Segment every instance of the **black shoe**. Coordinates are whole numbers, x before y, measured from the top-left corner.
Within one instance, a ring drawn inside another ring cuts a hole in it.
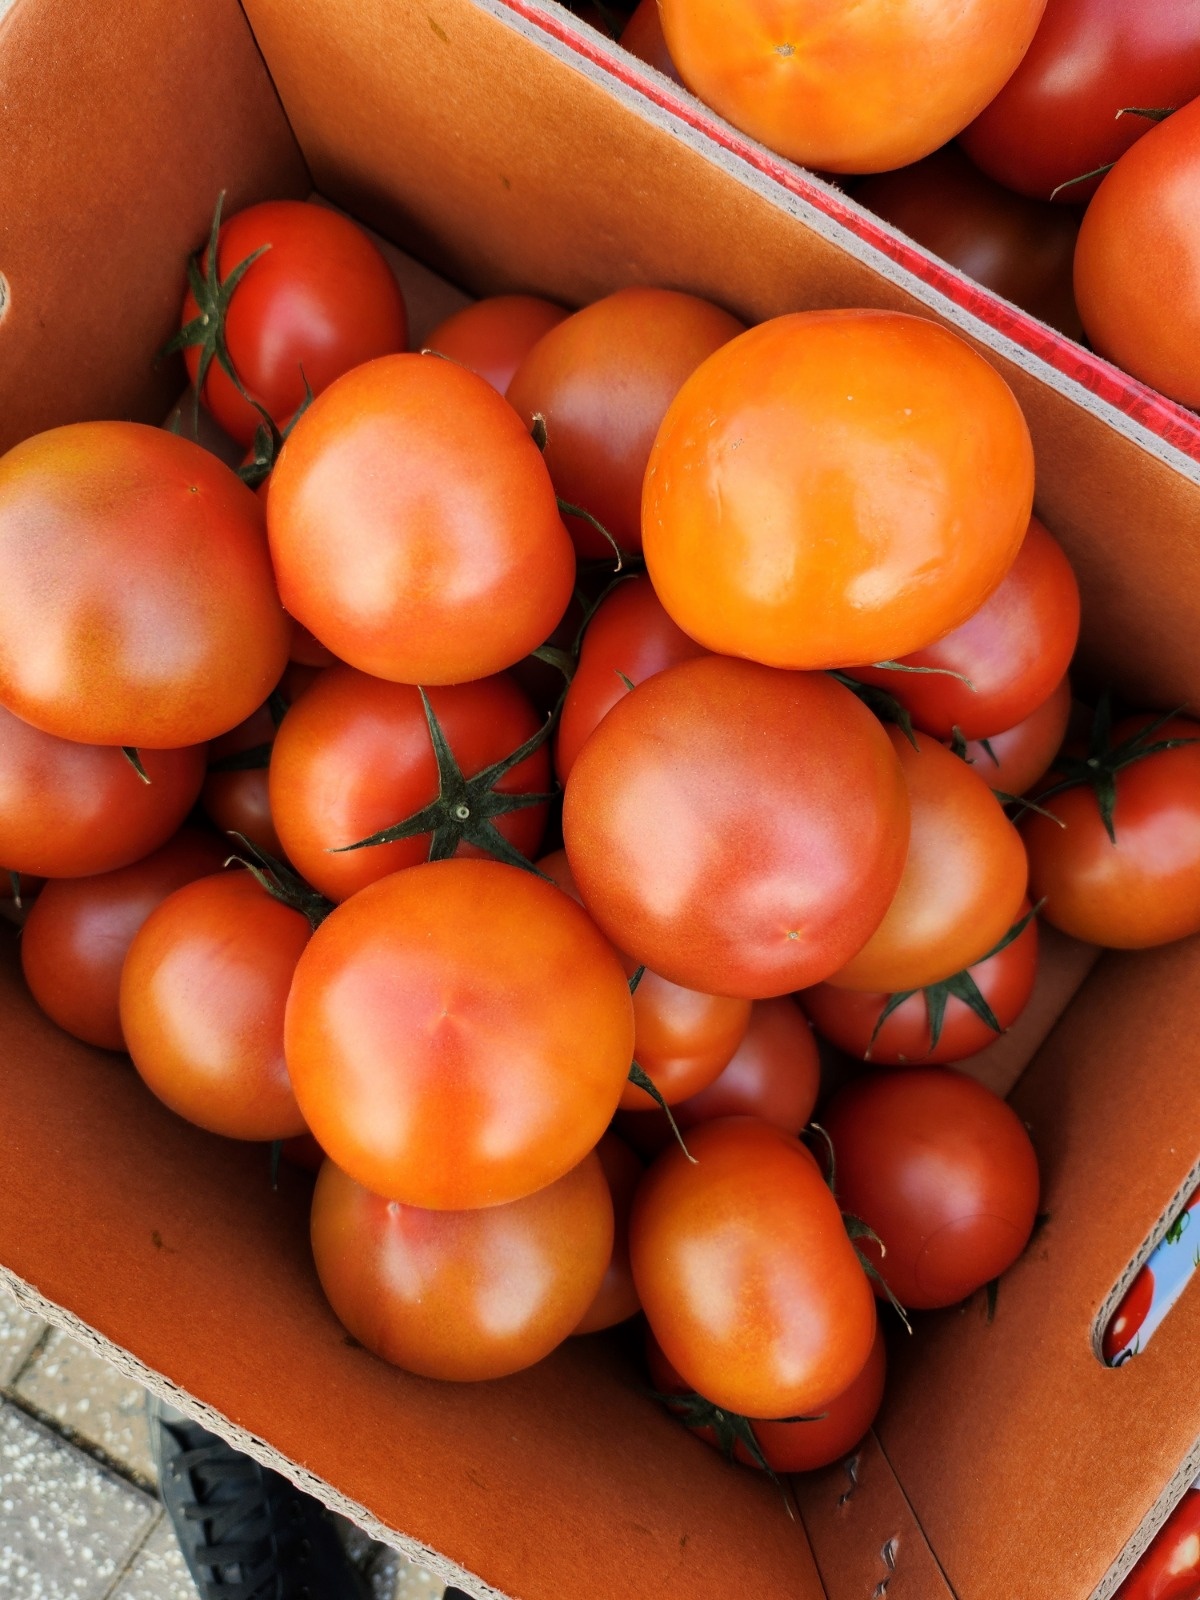
[[[201,1600],[371,1600],[368,1582],[348,1560],[329,1512],[279,1474],[265,1468],[153,1396],[148,1396],[147,1408],[160,1495]]]

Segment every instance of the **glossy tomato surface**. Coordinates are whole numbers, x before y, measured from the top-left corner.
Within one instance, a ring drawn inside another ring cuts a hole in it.
[[[868,1239],[860,1243],[896,1296],[908,1309],[929,1309],[957,1303],[1007,1269],[1025,1247],[1036,1217],[1039,1189],[1037,1160],[1025,1128],[1006,1102],[967,1076],[944,1068],[924,1067],[865,1074],[841,1090],[821,1113],[836,1154],[836,1189],[840,1205],[875,1231],[887,1254]]]
[[[1122,1350],[1134,1341],[1150,1310],[1154,1300],[1155,1282],[1153,1271],[1148,1264],[1141,1268],[1105,1329],[1101,1347],[1104,1359],[1110,1366]]]
[[[271,549],[284,603],[292,614],[341,659],[379,678],[426,685],[463,682],[501,671],[545,641],[569,603],[574,580],[574,556],[541,455],[511,407],[481,377],[434,355],[403,354],[373,361],[338,380],[300,417],[278,460],[267,501]]]
[[[639,0],[619,36],[619,41],[625,49],[676,82],[682,82],[668,51],[659,12],[658,0]]]
[[[612,1202],[598,1156],[591,1154],[549,1186],[512,1203],[465,1211],[425,1210],[383,1199],[361,1187],[330,1161],[321,1169],[314,1197],[311,1224],[313,1252],[322,1286],[338,1318],[358,1341],[385,1360],[423,1376],[461,1382],[497,1378],[534,1364],[570,1335],[596,1294],[610,1259],[613,1242]]]
[[[868,1360],[876,1325],[871,1291],[847,1235],[838,1208],[812,1156],[791,1136],[751,1118],[732,1118],[695,1127],[689,1135],[692,1162],[677,1148],[666,1151],[650,1168],[635,1198],[629,1238],[634,1279],[651,1327],[665,1354],[691,1387],[716,1404],[750,1417],[775,1418],[816,1413],[851,1383]]]
[[[851,693],[826,675],[779,672],[744,661],[704,657],[658,673],[610,711],[579,754],[566,789],[563,823],[566,850],[586,906],[616,945],[657,973],[700,991],[761,999],[819,981],[845,963],[877,927],[901,879],[908,834],[903,774],[881,726]]]
[[[88,422],[58,428],[25,440],[0,459],[0,588],[6,599],[0,622],[0,704],[46,731],[81,742],[163,749],[199,743],[231,729],[265,699],[286,665],[288,627],[275,590],[259,501],[228,467],[197,445],[161,429],[126,422]]]
[[[570,315],[566,309],[550,301],[533,295],[512,294],[484,298],[456,312],[442,322],[427,337],[424,345],[483,377],[499,394],[504,394],[523,359],[543,335]]]
[[[967,741],[965,758],[993,791],[1003,796],[1025,795],[1049,770],[1064,741],[1071,715],[1072,693],[1069,680],[1065,675],[1043,704],[1015,726],[986,740]]]
[[[1033,449],[1017,401],[998,373],[954,334],[921,318],[880,311],[823,311],[792,314],[761,324],[718,351],[693,374],[670,407],[651,454],[643,497],[643,540],[649,573],[663,606],[679,626],[710,649],[780,667],[825,668],[891,660],[924,647],[967,620],[997,587],[1017,555],[1029,521],[1033,486]]]
[[[272,706],[264,705],[243,722],[208,747],[208,768],[199,800],[208,818],[223,834],[236,833],[251,841],[256,847],[279,860],[285,853],[275,828],[270,805],[268,782],[270,751],[278,726]]]
[[[1200,1591],[1200,1493],[1193,1488],[1188,1490],[1116,1593],[1115,1600],[1195,1600]]]
[[[908,852],[900,884],[881,922],[860,950],[829,978],[833,986],[890,993],[935,983],[975,963],[996,945],[1014,923],[1026,893],[1028,865],[1022,840],[995,796],[973,769],[927,734],[914,733],[916,746],[895,726],[887,732],[906,780],[911,818]]]
[[[595,1146],[616,1109],[633,1054],[633,1008],[625,975],[613,951],[585,913],[557,888],[529,872],[485,860],[462,859],[417,865],[374,883],[337,908],[319,928],[299,967],[287,1005],[287,1060],[300,1104],[313,1134],[339,1166],[375,1191],[408,1204],[446,1210],[499,1204],[531,1193],[557,1179]]]
[[[708,355],[744,330],[744,324],[710,302],[674,290],[631,286],[594,302],[548,332],[523,361],[508,388],[508,399],[530,429],[537,414],[546,422],[545,460],[558,495],[597,518],[622,550],[640,551],[642,482],[656,431],[681,385]],[[611,544],[582,519],[568,515],[567,525],[581,557],[611,557]]]
[[[23,975],[37,1003],[61,1028],[90,1044],[111,1050],[125,1049],[119,1014],[119,993],[122,968],[130,943],[151,912],[175,890],[196,879],[220,872],[229,847],[213,835],[186,827],[157,850],[129,866],[87,877],[57,879],[47,884],[34,903],[25,922],[20,946]]]
[[[629,1258],[629,1223],[634,1196],[645,1169],[642,1161],[624,1140],[610,1130],[602,1138],[596,1148],[611,1194],[614,1218],[614,1235],[612,1253],[604,1278],[593,1301],[573,1331],[577,1334],[595,1332],[623,1321],[636,1314],[640,1307]]]

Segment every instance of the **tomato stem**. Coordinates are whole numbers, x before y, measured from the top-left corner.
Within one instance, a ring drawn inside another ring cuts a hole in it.
[[[687,1160],[693,1164],[697,1164],[696,1158],[690,1153],[671,1110],[657,1086],[635,1059],[631,1064],[628,1076],[629,1081],[649,1095],[666,1115],[672,1132]]]
[[[149,785],[151,780],[145,768],[137,748],[132,746],[122,746],[122,753],[144,784]]]

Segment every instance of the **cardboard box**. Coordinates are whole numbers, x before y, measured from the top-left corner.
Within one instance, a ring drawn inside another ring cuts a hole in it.
[[[1104,1600],[1195,1473],[1200,1449],[1200,1293],[1188,1291],[1143,1356],[1113,1372],[1095,1354],[1104,1317],[1198,1176],[1200,1087],[1193,1015],[1200,943],[1099,958],[1055,940],[1034,1015],[976,1069],[1013,1094],[1040,1150],[1049,1222],[1004,1282],[990,1327],[979,1304],[922,1319],[918,1338],[895,1349],[886,1409],[856,1461],[798,1484],[799,1519],[790,1520],[771,1485],[716,1458],[654,1407],[620,1338],[573,1341],[535,1371],[489,1386],[447,1387],[392,1371],[349,1342],[323,1302],[307,1252],[304,1183],[291,1176],[272,1194],[262,1152],[206,1137],[153,1104],[125,1063],[74,1044],[35,1013],[6,940],[0,952],[0,1262],[25,1298],[319,1494],[471,1591],[537,1600],[722,1600],[742,1592],[763,1600]],[[1169,439],[1027,349],[984,296],[969,307],[838,222],[849,203],[769,161],[694,108],[675,116],[666,86],[556,8],[519,0],[245,0],[99,0],[82,23],[74,0],[17,0],[0,19],[0,448],[53,423],[93,416],[162,417],[182,378],[154,355],[176,323],[184,258],[205,236],[217,190],[229,189],[228,207],[316,188],[471,293],[526,287],[578,304],[629,281],[692,288],[753,319],[804,306],[881,305],[934,314],[983,348],[1018,392],[1038,448],[1038,508],[1075,560],[1084,592],[1083,669],[1149,706],[1200,702],[1200,474],[1186,430]]]

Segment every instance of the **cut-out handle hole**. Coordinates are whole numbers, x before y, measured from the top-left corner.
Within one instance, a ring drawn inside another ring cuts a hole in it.
[[[1143,1351],[1184,1291],[1200,1265],[1200,1187],[1194,1187],[1182,1204],[1172,1203],[1167,1225],[1152,1250],[1139,1252],[1140,1265],[1111,1315],[1104,1317],[1113,1297],[1102,1310],[1097,1345],[1101,1360],[1110,1367],[1121,1367]],[[1151,1237],[1159,1236],[1160,1228]]]

